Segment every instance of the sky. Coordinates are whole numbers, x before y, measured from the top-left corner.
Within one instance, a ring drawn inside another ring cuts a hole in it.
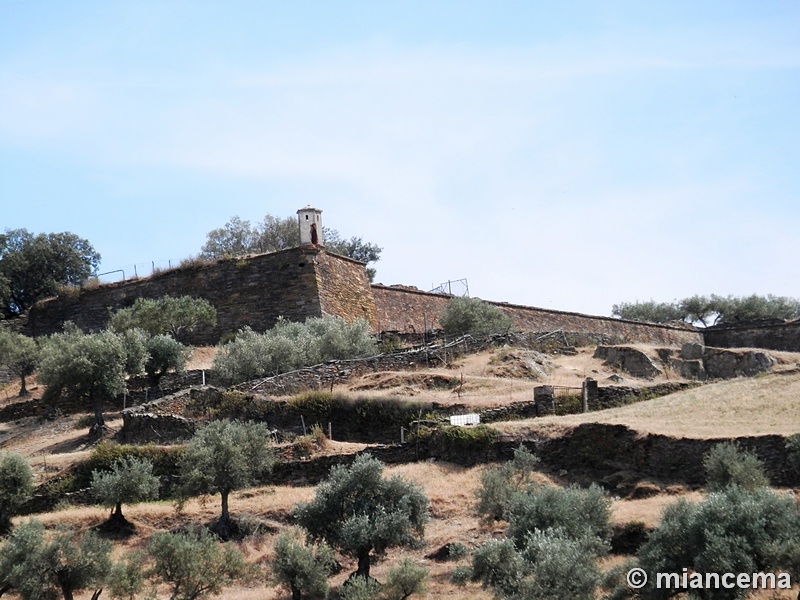
[[[142,274],[198,254],[209,232],[235,216],[256,223],[267,214],[284,217],[309,204],[322,210],[323,225],[383,247],[375,281],[429,289],[448,280],[466,279],[472,297],[607,316],[616,302],[670,301],[696,294],[771,294],[800,297],[800,3],[788,0],[562,1],[359,1],[0,0],[0,229],[24,228],[34,233],[70,231],[89,240],[102,257],[100,270]]]

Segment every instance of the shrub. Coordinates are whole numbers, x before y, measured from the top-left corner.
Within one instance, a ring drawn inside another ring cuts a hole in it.
[[[491,540],[480,547],[474,552],[471,578],[492,589],[497,597],[509,600],[560,600],[564,598],[573,598],[581,600],[593,600],[595,590],[600,580],[600,576],[596,566],[596,546],[590,538],[572,538],[557,530],[527,532],[519,548],[511,539]]]
[[[292,594],[293,600],[298,600],[304,595],[327,598],[328,590],[327,577],[332,573],[335,567],[334,553],[326,543],[308,545],[304,543],[302,532],[297,528],[278,535],[274,549],[275,555],[271,562],[272,578],[275,583],[284,587]]]
[[[388,570],[386,582],[381,595],[385,600],[405,600],[412,595],[418,595],[422,596],[426,593],[429,576],[429,572],[426,568],[416,565],[411,559],[405,558],[397,565]]]
[[[511,506],[517,493],[530,491],[535,485],[532,479],[532,475],[539,459],[528,451],[524,446],[520,446],[514,453],[514,458],[500,467],[489,467],[481,474],[481,485],[476,494],[478,501],[477,512],[485,523],[490,523],[494,521],[508,520]]]
[[[109,589],[109,593],[112,598],[122,600],[133,600],[142,591],[145,581],[143,566],[144,566],[144,557],[142,553],[138,552],[127,554],[125,560],[114,563],[107,578],[107,585]]]
[[[707,483],[709,491],[719,491],[731,485],[736,485],[748,490],[752,490],[769,486],[769,481],[763,469],[763,463],[753,454],[740,448],[736,443],[725,442],[716,445],[707,452],[703,460],[703,465],[707,475]]]
[[[469,333],[476,335],[506,334],[513,328],[513,320],[497,307],[476,298],[452,298],[439,317],[440,326],[446,335],[461,335]]]
[[[800,476],[800,434],[795,434],[787,438],[785,442],[785,446],[787,454],[787,461],[790,469],[794,471],[796,475]]]
[[[338,596],[342,600],[375,600],[380,597],[382,587],[378,581],[370,578],[356,577],[352,577],[343,584]]]

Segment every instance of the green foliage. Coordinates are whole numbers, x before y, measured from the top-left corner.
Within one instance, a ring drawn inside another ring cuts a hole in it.
[[[220,544],[212,534],[202,531],[173,533],[165,532],[155,533],[150,540],[149,550],[155,562],[147,575],[169,586],[172,600],[192,600],[219,593],[223,587],[243,581],[249,580],[252,574],[241,552],[231,544]]]
[[[560,600],[564,598],[574,598],[584,600],[592,600],[600,578],[596,565],[596,546],[590,538],[572,538],[557,528],[545,531],[537,530],[526,534],[520,546],[515,545],[511,539],[491,540],[479,547],[474,553],[471,575],[472,580],[481,582],[484,587],[491,588],[497,597],[508,600]]]
[[[724,323],[774,318],[791,320],[800,317],[800,299],[770,295],[764,296],[755,295],[738,297],[730,296],[725,297],[713,294],[709,297],[697,295],[670,303],[652,301],[615,304],[612,308],[612,315],[625,319],[660,323],[679,320],[706,326]]]
[[[373,355],[376,347],[369,325],[363,318],[349,324],[339,317],[326,316],[319,318],[309,318],[303,324],[281,319],[270,331],[260,334],[247,327],[241,330],[234,341],[221,346],[214,362],[214,371],[221,380],[231,383],[241,382],[317,364],[330,360],[354,358]]]
[[[115,464],[128,460],[135,459],[153,464],[153,475],[159,479],[162,484],[167,484],[167,488],[161,490],[160,497],[170,492],[169,483],[175,481],[179,472],[181,459],[186,450],[179,446],[165,448],[152,445],[122,445],[106,441],[100,441],[93,449],[91,454],[86,460],[76,464],[72,471],[75,479],[73,489],[82,489],[90,486],[94,471],[108,472],[113,470]]]
[[[230,534],[231,523],[228,507],[229,492],[251,485],[265,476],[271,470],[275,460],[273,451],[269,444],[269,430],[264,423],[241,423],[226,421],[216,421],[205,426],[195,434],[188,444],[180,462],[180,470],[182,477],[180,492],[183,497],[201,493],[220,493],[222,501],[222,512],[218,525],[218,532],[225,537]]]
[[[168,372],[182,373],[191,353],[190,349],[168,335],[156,335],[149,338],[146,343],[146,349],[148,356],[143,369],[150,379],[150,384],[154,387],[158,386],[161,379]]]
[[[381,597],[385,600],[405,600],[413,595],[425,595],[430,574],[429,570],[414,563],[414,561],[408,558],[404,558],[399,564],[390,568],[387,574],[386,582],[381,593]]]
[[[484,521],[507,520],[509,524],[505,539],[489,541],[474,551],[471,578],[492,589],[497,597],[512,600],[521,599],[593,598],[599,579],[596,558],[607,551],[607,539],[610,533],[610,502],[601,489],[594,485],[587,489],[542,486],[535,483],[532,476],[539,459],[520,446],[513,459],[501,467],[484,471],[478,492],[478,511]],[[466,579],[466,570],[457,574],[460,581]]]
[[[175,297],[165,296],[157,299],[137,298],[131,307],[118,310],[110,317],[109,328],[117,332],[138,328],[144,331],[151,336],[168,334],[178,340],[183,333],[193,331],[200,325],[212,326],[216,324],[216,310],[207,300],[185,296]]]
[[[271,252],[299,246],[300,242],[299,227],[297,217],[280,218],[267,214],[261,223],[253,224],[236,216],[232,217],[222,228],[214,229],[207,234],[207,239],[201,250],[201,258],[219,258]],[[324,228],[323,237],[324,247],[330,251],[365,263],[378,262],[382,250],[378,245],[363,241],[361,237],[342,238],[337,230]],[[367,268],[370,281],[374,279],[375,269]]]
[[[145,582],[144,567],[144,555],[139,552],[133,552],[126,555],[125,559],[117,562],[112,565],[106,581],[110,596],[117,600],[133,600],[142,591]]]
[[[120,395],[126,389],[125,368],[128,362],[126,348],[120,336],[108,331],[91,334],[84,334],[74,327],[65,327],[65,331],[49,337],[43,346],[39,368],[39,381],[46,386],[49,394],[56,395],[66,393],[74,398],[85,399],[95,409],[95,426],[99,431],[104,425],[102,410],[104,398]]]
[[[743,450],[734,442],[725,442],[716,445],[707,452],[703,460],[703,465],[707,475],[707,488],[712,491],[719,491],[731,485],[736,485],[744,489],[751,490],[769,486],[769,481],[764,471],[762,462],[752,453]]]
[[[159,482],[158,478],[153,475],[153,466],[150,461],[133,457],[125,457],[114,464],[111,471],[94,471],[92,475],[91,490],[94,497],[102,504],[107,507],[113,507],[118,518],[122,519],[121,504],[125,503],[130,504],[154,499],[158,496]]]
[[[332,468],[327,478],[317,488],[315,497],[311,502],[299,505],[296,510],[297,522],[309,532],[313,539],[324,540],[347,555],[358,559],[358,576],[368,578],[372,553],[382,555],[388,548],[400,546],[414,546],[421,540],[428,517],[428,500],[418,486],[399,477],[383,478],[383,464],[368,455],[360,455],[349,468],[341,465]]]
[[[452,426],[446,425],[432,429],[420,429],[419,434],[420,438],[427,438],[429,447],[442,455],[467,456],[486,456],[492,451],[492,447],[499,437],[498,431],[487,425],[465,426]]]
[[[23,504],[32,496],[34,488],[32,472],[28,461],[17,453],[3,453],[0,457],[0,536],[11,530],[11,518],[19,508]]]
[[[281,534],[277,537],[274,548],[274,557],[271,562],[272,580],[278,585],[285,587],[292,595],[293,600],[299,600],[303,595],[326,598],[328,593],[328,586],[327,577],[332,574],[336,564],[334,554],[330,547],[324,543],[307,545],[304,540],[304,535],[299,529],[292,529]]]
[[[699,573],[745,573],[793,571],[796,577],[800,560],[800,509],[793,498],[763,487],[750,491],[731,485],[720,492],[710,493],[699,505],[682,500],[665,508],[659,526],[638,553],[639,564],[648,574],[649,585],[642,591],[642,598],[657,599],[670,597],[675,592],[655,588],[655,573],[681,573],[684,569]],[[741,597],[743,590],[694,590],[698,598],[720,599]]]
[[[676,303],[658,302],[650,300],[642,302],[638,301],[631,303],[622,302],[618,304],[614,304],[612,308],[612,315],[626,320],[660,323],[683,320],[685,314]]]
[[[342,587],[339,593],[340,600],[377,600],[380,596],[382,585],[376,580],[371,578],[355,577],[351,577]]]
[[[8,538],[0,550],[0,576],[3,584],[11,587],[25,600],[37,600],[43,598],[52,598],[59,590],[66,599],[71,599],[74,592],[92,587],[101,587],[111,568],[111,544],[98,538],[92,530],[79,535],[73,530],[62,528],[48,539],[43,525],[39,521],[32,520],[19,526]]]
[[[469,333],[475,335],[507,334],[513,327],[513,320],[500,309],[477,298],[458,297],[451,299],[446,307],[439,317],[440,326],[446,335],[461,335]]]
[[[38,343],[33,339],[27,336],[9,331],[4,328],[0,327],[0,365],[7,367],[11,372],[20,378],[21,386],[19,396],[27,396],[26,378],[34,373],[40,358],[40,348]]]
[[[539,458],[530,453],[523,445],[514,451],[514,459],[507,462],[500,467],[489,467],[481,475],[481,484],[476,494],[478,500],[477,511],[484,523],[489,523],[509,519],[512,505],[517,494],[532,491],[536,485],[533,480],[533,474],[539,462]]]
[[[610,534],[610,501],[600,487],[593,484],[585,489],[575,487],[561,488],[553,486],[537,486],[515,495],[510,508],[508,535],[520,548],[524,543],[526,536],[535,530],[558,530],[564,535],[572,539],[587,538],[596,542],[598,552],[605,551],[605,542]]]
[[[6,230],[0,236],[0,311],[6,318],[18,315],[31,307],[37,300],[56,294],[62,286],[78,286],[96,272],[100,261],[100,256],[88,241],[68,232],[33,235],[25,229]]]

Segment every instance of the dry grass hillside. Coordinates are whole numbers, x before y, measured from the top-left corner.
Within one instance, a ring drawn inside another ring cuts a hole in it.
[[[585,422],[622,423],[638,431],[677,436],[712,438],[776,433],[786,435],[800,432],[800,374],[791,372],[714,383],[661,398],[594,413],[494,424],[500,431],[522,437],[530,433],[553,432]],[[593,348],[582,349],[573,356],[545,355],[509,347],[460,358],[441,368],[414,371],[370,373],[334,390],[362,395],[403,397],[480,407],[499,406],[513,401],[532,400],[533,387],[544,384],[577,387],[587,376],[598,380],[601,386],[616,384],[634,387],[681,379],[669,371],[656,380],[638,379],[619,372],[592,357]],[[383,581],[388,568],[407,555],[431,570],[430,598],[481,600],[493,597],[474,583],[459,589],[448,580],[455,567],[469,561],[439,563],[425,557],[449,542],[459,542],[471,548],[503,533],[503,526],[482,527],[475,514],[475,492],[485,466],[466,468],[437,461],[387,467],[388,474],[398,474],[421,485],[431,500],[431,520],[427,528],[425,548],[417,550],[394,550],[373,569],[373,575]],[[12,384],[0,389],[0,411],[10,417],[0,420],[0,451],[15,450],[31,460],[38,482],[47,480],[90,454],[93,444],[86,436],[85,413],[66,414],[48,422],[10,410],[23,400],[15,398],[18,389]],[[261,487],[237,492],[230,497],[233,516],[249,515],[267,526],[267,531],[238,542],[250,562],[264,565],[271,554],[276,532],[290,525],[293,506],[314,496],[314,486],[307,485]],[[154,532],[174,529],[190,523],[209,523],[219,512],[219,497],[207,497],[188,502],[181,510],[167,500],[127,507],[124,514],[138,526],[134,536],[114,542],[116,554],[145,547]],[[613,518],[616,523],[642,522],[656,527],[663,507],[681,497],[697,501],[702,494],[679,487],[646,499],[613,499]],[[83,529],[97,526],[108,514],[100,507],[63,505],[59,511],[35,515],[49,526],[68,525]],[[225,600],[288,599],[286,592],[266,585],[266,578],[253,588],[228,588],[221,597]],[[214,348],[196,349],[190,368],[209,368],[213,360]],[[328,453],[347,453],[364,448],[364,444],[330,443]],[[778,370],[794,369],[800,355],[780,354]],[[356,565],[343,557],[344,571],[330,581],[335,590]],[[541,472],[540,482],[565,485],[558,473]],[[118,411],[109,414],[111,436],[122,426]],[[795,598],[797,590],[789,594],[773,596],[765,593],[755,598]],[[34,399],[43,391],[33,383]],[[621,562],[621,557],[612,557],[607,564]],[[88,600],[89,592],[75,597]]]
[[[518,435],[590,422],[626,425],[637,431],[677,437],[705,438],[710,439],[775,434],[787,436],[800,432],[800,373],[784,374],[778,373],[713,383],[659,398],[630,405],[591,413],[509,422],[497,426],[505,433]]]

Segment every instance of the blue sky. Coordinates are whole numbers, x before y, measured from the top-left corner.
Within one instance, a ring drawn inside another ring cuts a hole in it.
[[[471,294],[488,299],[607,315],[615,302],[653,299],[666,301],[698,293],[800,295],[800,168],[800,3],[787,1],[563,2],[290,2],[70,1],[0,0],[0,228],[25,228],[33,232],[71,231],[89,239],[104,258],[100,270],[144,271],[197,254],[207,233],[235,215],[257,222],[267,213],[286,217],[308,203],[323,210],[324,225],[377,243],[384,248],[376,280],[428,288],[448,279],[468,278]]]

